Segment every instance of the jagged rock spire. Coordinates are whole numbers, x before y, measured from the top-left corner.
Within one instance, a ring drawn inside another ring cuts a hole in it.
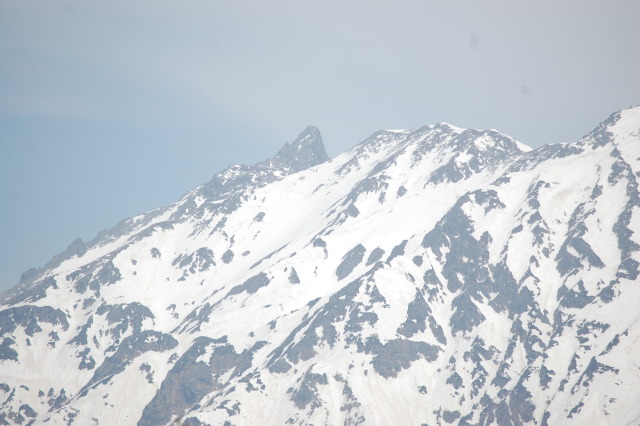
[[[309,126],[291,143],[286,143],[278,152],[275,156],[255,165],[260,168],[269,168],[280,169],[284,171],[288,174],[301,171],[322,163],[329,159],[324,146],[320,132],[315,126]]]

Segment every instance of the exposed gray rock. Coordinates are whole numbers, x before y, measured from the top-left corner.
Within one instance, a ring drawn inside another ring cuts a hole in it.
[[[193,344],[180,358],[166,376],[155,396],[144,409],[141,418],[138,422],[138,426],[163,424],[167,423],[172,415],[181,415],[184,411],[200,401],[206,395],[215,390],[224,388],[232,378],[237,377],[251,366],[254,351],[259,349],[262,345],[256,345],[250,350],[246,350],[238,355],[232,345],[228,344],[225,337],[218,339],[213,339],[206,337],[197,337]],[[222,376],[229,371],[233,371],[228,379],[222,381]],[[211,354],[207,359],[198,360],[209,350]]]
[[[79,358],[80,360],[78,367],[81,370],[91,370],[95,368],[96,364],[95,359],[91,356],[90,347],[86,347],[77,353],[76,358]]]
[[[433,317],[431,309],[428,305],[421,292],[417,289],[415,299],[408,305],[407,312],[407,317],[404,323],[398,328],[397,333],[406,337],[409,338],[413,337],[417,333],[425,331],[428,323],[432,333],[441,344],[446,344],[446,339],[442,328]]]
[[[268,285],[270,281],[269,277],[263,272],[262,272],[248,279],[242,284],[236,286],[231,289],[227,295],[230,296],[244,292],[247,292],[248,294],[252,294],[256,293],[259,289]]]
[[[293,266],[289,275],[288,281],[289,279],[289,283],[294,284],[300,284],[300,280],[297,273],[296,269]]]
[[[218,304],[218,303],[213,304],[206,303],[193,309],[184,319],[179,326],[172,330],[172,333],[182,333],[189,330],[191,333],[195,333],[201,330],[202,325],[209,322],[210,316]]]
[[[555,371],[548,369],[545,365],[541,366],[539,374],[540,378],[540,383],[543,388],[544,389],[548,389],[549,385],[553,379],[552,376],[555,376]]]
[[[182,279],[186,278],[189,274],[194,274],[198,272],[203,272],[216,265],[214,258],[214,254],[212,250],[206,247],[202,247],[188,255],[182,254],[178,256],[172,261],[172,265],[180,269],[184,270]],[[232,259],[233,254],[231,254]]]
[[[403,242],[393,248],[391,253],[385,262],[389,263],[395,258],[399,256],[401,256],[405,254],[405,249],[406,245],[408,242],[408,240],[403,240]]]
[[[459,331],[464,331],[468,332],[474,329],[478,325],[483,322],[486,318],[472,301],[471,297],[465,294],[460,294],[452,301],[452,306],[455,310],[450,319],[451,331],[454,336]]]
[[[63,330],[67,330],[69,326],[66,315],[61,310],[46,306],[41,306],[23,305],[23,306],[8,308],[0,312],[0,335],[5,337],[15,331],[17,327],[22,327],[27,335],[32,337],[37,333],[42,331],[40,324],[45,322],[54,326],[60,326]]]
[[[435,346],[419,341],[414,341],[402,339],[396,339],[382,344],[376,339],[371,340],[367,346],[366,352],[374,355],[372,363],[376,372],[385,378],[396,377],[399,371],[410,367],[413,362],[422,358],[428,361],[436,361],[440,349]]]
[[[449,411],[445,410],[443,413],[443,418],[445,422],[450,424],[455,422],[459,417],[460,419],[460,412],[456,410],[457,411]]]
[[[489,168],[494,167],[510,158],[523,154],[515,140],[494,131],[464,130],[447,141],[447,146],[456,153],[447,163],[434,171],[429,178],[429,183],[436,184],[447,182],[454,183],[467,178],[474,174]],[[492,142],[479,147],[475,142],[480,136],[491,140]],[[458,158],[464,153],[469,160],[460,162]]]
[[[93,323],[93,316],[91,316],[83,326],[79,327],[80,332],[67,343],[70,345],[87,345],[88,343],[87,336],[87,332]]]
[[[100,268],[97,274],[97,278],[101,284],[107,285],[116,283],[122,279],[122,276],[118,268],[115,267],[112,261],[108,261],[102,268]]]
[[[583,148],[575,144],[558,143],[560,144],[548,144],[526,153],[521,154],[509,167],[504,175],[506,178],[510,174],[531,170],[540,164],[551,159],[555,159],[564,158],[577,155],[585,151]]]
[[[19,282],[20,284],[24,284],[35,281],[43,271],[42,269],[35,268],[31,268],[21,274],[21,277]]]
[[[287,373],[292,367],[290,363],[284,358],[280,358],[272,364],[269,368],[269,371],[273,373]]]
[[[39,276],[39,272],[32,277],[21,279],[21,283],[18,285],[1,294],[0,299],[0,303],[3,305],[12,305],[20,303],[32,303],[37,301],[46,297],[48,288],[58,289],[56,279],[52,276],[33,282]]]
[[[328,380],[326,374],[321,374],[313,373],[309,370],[304,375],[302,381],[297,389],[289,389],[288,393],[291,393],[291,399],[298,408],[302,409],[306,409],[309,404],[309,411],[312,412],[317,408],[321,407],[322,403],[318,395],[318,385],[328,385]]]
[[[316,347],[322,343],[331,349],[337,342],[339,332],[335,324],[345,319],[343,338],[348,345],[355,345],[358,351],[365,351],[365,340],[362,335],[363,325],[368,323],[371,327],[379,320],[374,311],[376,306],[384,306],[386,301],[375,287],[363,284],[363,278],[352,282],[331,296],[327,303],[320,308],[312,315],[305,316],[302,321],[289,335],[269,356],[270,360],[267,364],[270,371],[277,372],[288,369],[287,365],[278,360],[286,358],[288,364],[294,364],[310,359],[316,355]],[[310,310],[317,300],[308,306]],[[370,276],[375,271],[371,271],[367,274]],[[360,300],[356,302],[355,299],[358,295]],[[321,330],[320,336],[316,330]]]
[[[105,315],[109,328],[109,332],[113,335],[116,342],[119,342],[121,335],[127,332],[130,326],[133,334],[140,332],[143,326],[143,322],[147,319],[154,319],[155,317],[149,308],[137,302],[129,304],[109,305],[105,304],[101,305],[96,311],[96,315]]]
[[[326,248],[326,242],[321,238],[315,238],[313,241],[313,247],[319,247]]]
[[[113,264],[112,260],[108,258],[102,258],[85,266],[70,274],[66,278],[70,281],[74,282],[73,286],[76,292],[80,294],[85,294],[88,289],[93,291],[95,296],[99,296],[101,286],[114,284],[120,281],[122,277],[119,269]]]
[[[343,256],[342,261],[336,270],[336,274],[339,280],[346,278],[362,261],[366,250],[362,244],[358,244],[357,246],[352,249]]]
[[[0,345],[0,360],[7,360],[18,361],[18,354],[15,350],[10,347],[15,344],[15,340],[8,337],[5,337]]]
[[[102,364],[96,369],[93,376],[80,392],[80,397],[85,396],[90,389],[100,384],[106,384],[113,377],[124,371],[127,366],[136,358],[147,351],[162,352],[175,348],[178,344],[177,340],[170,335],[156,331],[151,330],[147,330],[127,337],[121,343],[113,355],[106,358]]]
[[[232,262],[234,257],[234,252],[230,249],[226,251],[225,252],[222,257],[222,261],[226,264],[228,264]]]
[[[385,170],[380,162],[366,178],[357,183],[351,191],[345,198],[342,205],[349,205],[350,210],[361,195],[372,193],[379,193],[380,195],[379,202],[384,200],[384,192],[389,186],[387,182],[389,177],[380,172]],[[354,218],[356,215],[351,214]]]
[[[560,293],[564,288],[565,292],[559,299],[562,306],[570,308],[583,308],[594,300],[594,296],[589,296],[585,288],[584,289],[584,284],[581,279],[573,289],[567,289],[563,286],[559,291]]]
[[[592,357],[587,367],[571,390],[571,394],[575,394],[579,389],[589,387],[594,378],[595,374],[603,374],[609,372],[616,375],[620,372],[617,368],[604,364],[597,361],[596,357]]]
[[[369,266],[380,260],[383,256],[385,252],[384,250],[378,247],[377,247],[373,250],[372,250],[366,262],[366,266]]]
[[[355,204],[350,204],[346,210],[347,215],[354,218],[358,216],[360,213]]]
[[[275,156],[257,164],[256,168],[264,168],[281,170],[289,174],[301,171],[317,165],[329,160],[325,150],[319,130],[313,126],[309,126],[291,143],[286,143],[278,152]]]
[[[463,385],[463,380],[460,375],[456,372],[455,372],[447,379],[446,384],[450,384],[456,389],[460,389]]]

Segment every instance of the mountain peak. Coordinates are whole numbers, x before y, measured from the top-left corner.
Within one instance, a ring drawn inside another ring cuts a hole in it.
[[[492,130],[453,130],[447,124],[400,132],[380,131],[333,161],[302,171],[327,159],[318,129],[310,127],[259,166],[238,165],[227,168],[174,204],[125,220],[88,243],[77,240],[54,263],[27,273],[20,284],[0,296],[0,423],[110,424],[115,415],[124,424],[151,425],[184,424],[377,424],[382,417],[387,424],[637,424],[640,414],[636,393],[628,392],[637,384],[640,330],[637,309],[640,246],[637,241],[640,163],[640,110],[629,109],[612,116],[598,136],[612,144],[596,153],[577,144],[551,146],[523,155],[512,139]]]
[[[613,123],[608,126],[610,132],[614,133],[614,137],[627,139],[626,138],[640,135],[640,106],[633,106],[622,110],[612,115]]]
[[[319,129],[316,126],[312,125],[308,125],[303,132],[302,131],[296,140],[307,138],[305,137],[319,138],[321,144],[322,140]]]
[[[630,140],[634,141],[640,139],[640,106],[631,106],[631,107],[620,110],[610,115],[607,119],[600,123],[597,127],[584,137],[581,143],[598,147],[603,146],[614,141],[619,144]]]
[[[326,152],[320,132],[317,127],[309,125],[292,143],[286,142],[283,147],[279,150],[275,156],[259,163],[256,166],[260,168],[268,168],[279,169],[289,174],[301,171],[322,163],[330,159]]]
[[[435,129],[442,129],[459,133],[460,132],[464,131],[465,129],[456,126],[446,122],[439,122],[432,126]]]

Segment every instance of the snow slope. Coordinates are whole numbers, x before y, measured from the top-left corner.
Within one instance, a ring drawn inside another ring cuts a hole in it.
[[[327,158],[319,131],[312,126],[271,158],[254,166],[231,166],[171,205],[124,221],[87,243],[78,240],[42,268],[28,271],[16,287],[0,296],[0,424],[237,424],[639,424],[640,410],[636,384],[640,382],[639,274],[640,250],[640,107],[617,112],[577,143],[549,145],[533,150],[497,131],[466,130],[442,123],[413,130],[380,131],[334,159]]]

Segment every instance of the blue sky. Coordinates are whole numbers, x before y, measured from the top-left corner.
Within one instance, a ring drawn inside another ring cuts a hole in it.
[[[335,156],[382,128],[414,128],[441,121],[472,128],[495,128],[535,147],[552,142],[575,141],[616,110],[640,103],[640,25],[640,1],[497,1],[236,1],[191,0],[184,2],[130,0],[102,2],[3,0],[0,4],[0,270],[0,290],[16,284],[22,271],[45,263],[79,236],[86,241],[121,219],[170,203],[232,163],[252,164],[271,155],[311,123],[321,129],[329,155]]]

